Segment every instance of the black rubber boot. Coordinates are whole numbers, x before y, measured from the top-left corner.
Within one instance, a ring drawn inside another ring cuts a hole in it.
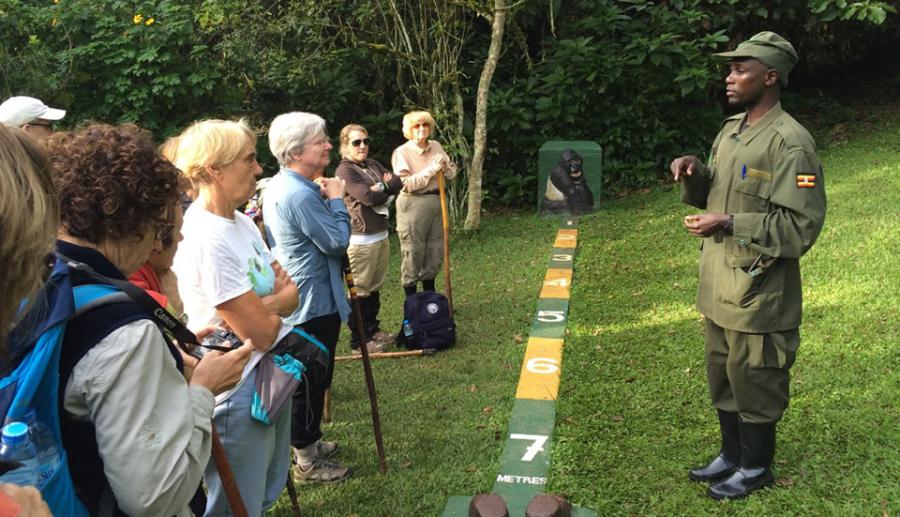
[[[775,447],[775,423],[755,424],[740,422],[741,459],[739,468],[726,479],[710,486],[708,493],[710,497],[718,500],[725,499],[742,499],[754,491],[770,485],[774,482],[774,476],[770,468],[774,457]]]
[[[408,286],[404,285],[403,287],[405,294],[406,297],[409,297],[411,295],[416,293],[417,289],[417,284],[413,284]]]
[[[424,280],[422,281],[423,285],[423,291],[435,291],[435,280],[433,277],[432,279]]]
[[[380,327],[380,322],[377,317],[380,310],[380,292],[373,292],[367,297],[363,299],[367,301],[363,312],[364,318],[364,324],[367,336],[367,340],[371,340]]]
[[[740,465],[740,432],[738,414],[717,409],[719,421],[721,440],[719,455],[712,459],[707,465],[690,469],[689,478],[693,481],[704,482],[719,481],[731,475]]]
[[[357,329],[354,305],[349,297],[347,302],[350,303],[351,311],[348,317],[347,324],[350,331],[350,345],[351,349],[358,349],[360,345],[360,341]],[[359,299],[362,310],[363,317],[365,317],[365,311],[362,298]]]

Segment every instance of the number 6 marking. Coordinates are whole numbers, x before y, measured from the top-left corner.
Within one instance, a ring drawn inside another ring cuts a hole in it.
[[[509,438],[516,440],[525,440],[533,442],[526,450],[526,452],[521,459],[522,461],[531,462],[538,453],[544,450],[543,447],[548,440],[548,436],[542,435],[516,434],[511,434]]]
[[[526,369],[531,372],[538,374],[552,374],[557,372],[560,370],[559,366],[559,361],[555,359],[542,357],[536,357],[529,360],[526,364]]]
[[[572,261],[573,257],[572,255],[568,254],[553,254],[551,260],[556,261]]]

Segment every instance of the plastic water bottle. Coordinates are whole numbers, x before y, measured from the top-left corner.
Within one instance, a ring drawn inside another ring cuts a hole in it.
[[[13,422],[3,427],[0,439],[0,460],[11,462],[17,462],[22,465],[0,477],[0,482],[17,484],[21,486],[29,485],[33,486],[37,485],[38,477],[38,463],[36,455],[36,450],[29,437],[29,428],[24,422]]]
[[[402,324],[402,328],[404,336],[409,339],[413,337],[413,331],[411,327],[410,323],[408,319],[404,319]]]
[[[52,432],[48,426],[36,418],[34,411],[30,411],[26,416],[26,421],[29,427],[29,435],[36,451],[36,458],[39,466],[38,475],[38,488],[43,487],[52,477],[58,468],[61,459],[55,438]]]

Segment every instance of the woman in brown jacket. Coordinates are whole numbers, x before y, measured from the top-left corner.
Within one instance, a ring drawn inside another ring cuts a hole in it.
[[[403,186],[399,177],[393,174],[377,161],[368,157],[370,140],[365,127],[352,123],[342,129],[340,135],[340,151],[343,158],[336,169],[336,176],[346,181],[345,202],[351,218],[351,234],[348,254],[356,285],[366,336],[359,336],[356,328],[354,315],[347,320],[351,331],[351,348],[354,353],[359,353],[361,343],[365,342],[369,352],[382,352],[386,343],[392,342],[393,336],[379,329],[380,291],[386,278],[389,264],[389,244],[387,226],[390,203]]]

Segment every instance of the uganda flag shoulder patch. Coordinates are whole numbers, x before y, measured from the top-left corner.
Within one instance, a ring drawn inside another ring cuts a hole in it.
[[[813,174],[800,173],[796,175],[797,185],[798,188],[814,188],[816,185],[816,176],[817,175]]]

